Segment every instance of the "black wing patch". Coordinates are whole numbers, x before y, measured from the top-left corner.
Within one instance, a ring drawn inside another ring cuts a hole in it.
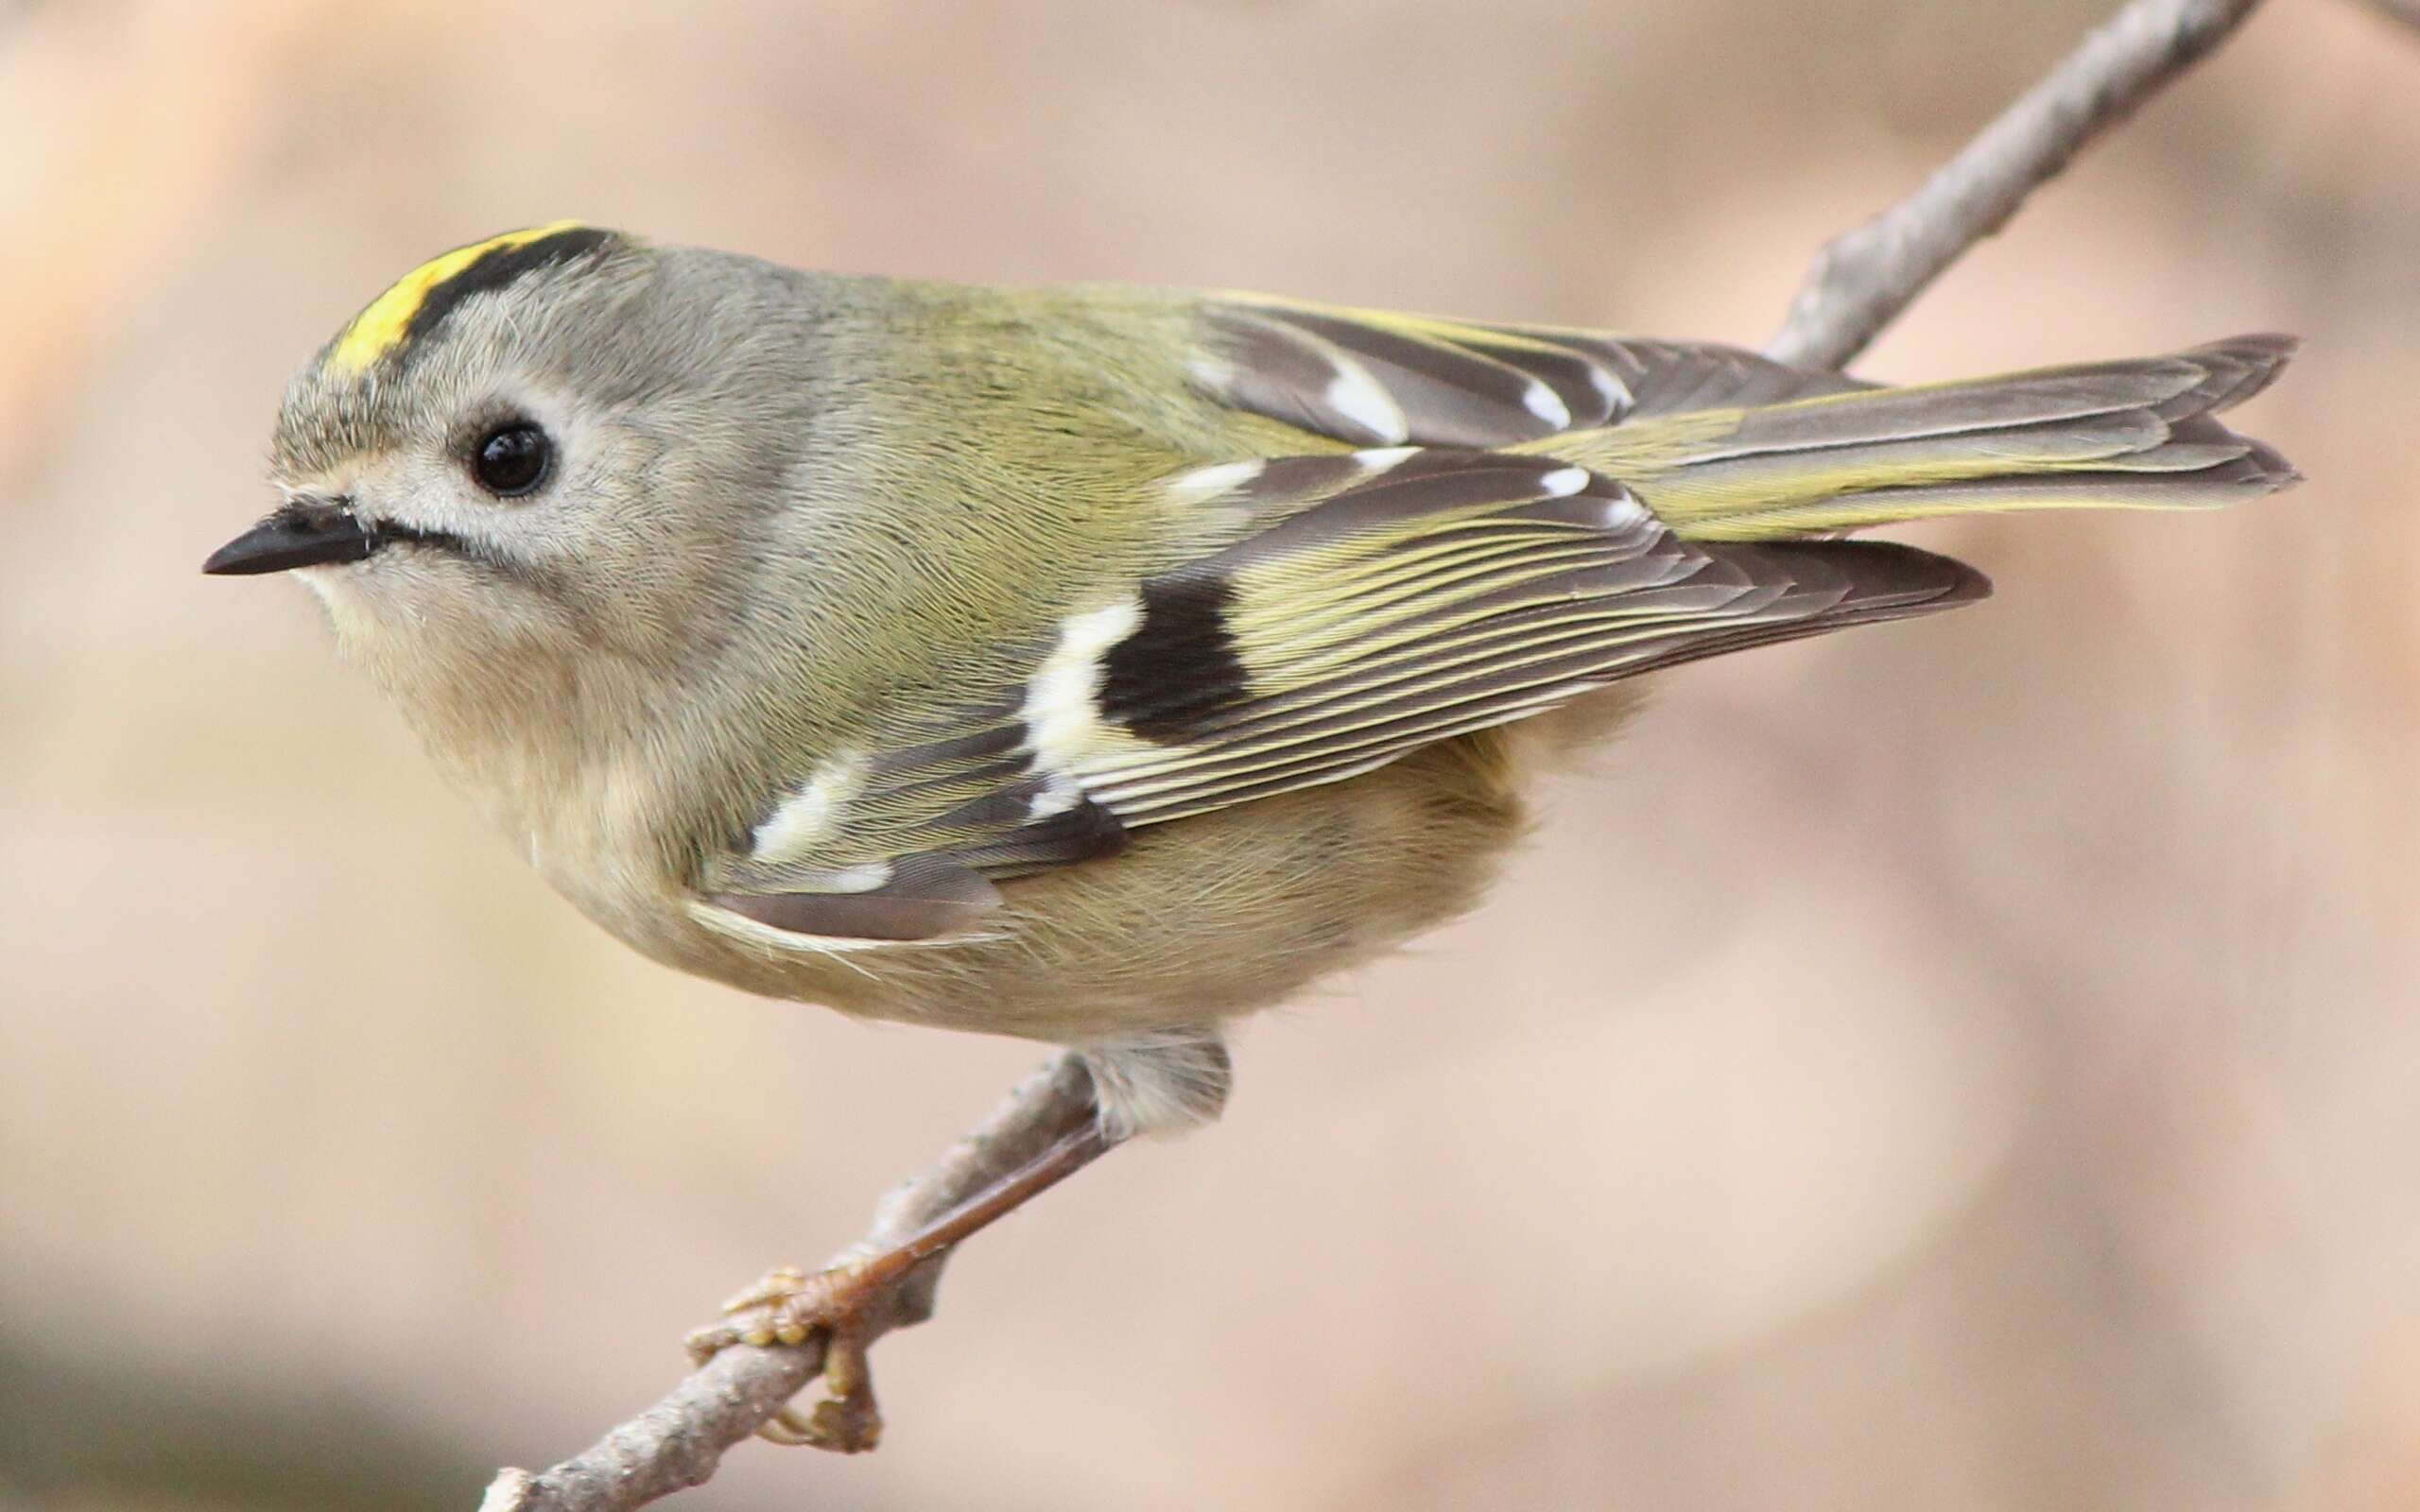
[[[1133,632],[1112,645],[1104,658],[1098,703],[1105,716],[1146,739],[1170,738],[1193,722],[1243,702],[1249,696],[1250,677],[1229,626],[1236,603],[1232,582],[1214,573],[1167,576],[1146,581],[1141,593],[1141,621]]]

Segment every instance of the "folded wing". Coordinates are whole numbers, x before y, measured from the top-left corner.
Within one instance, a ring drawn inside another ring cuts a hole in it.
[[[1748,645],[1949,607],[1988,592],[1979,574],[1943,557],[1882,542],[1700,543],[1682,539],[1616,482],[1551,458],[1475,449],[1394,447],[1223,465],[1168,480],[1184,495],[1279,522],[1224,550],[1114,593],[1066,617],[1051,643],[1020,649],[1024,677],[993,701],[878,748],[838,754],[772,803],[745,849],[716,863],[705,906],[769,930],[836,941],[944,937],[980,927],[999,880],[1114,852],[1134,830],[1367,772],[1427,743],[1527,717],[1628,676]]]

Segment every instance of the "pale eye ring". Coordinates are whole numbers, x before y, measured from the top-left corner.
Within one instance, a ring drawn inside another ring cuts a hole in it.
[[[515,420],[488,428],[471,448],[467,463],[474,478],[484,490],[503,499],[529,494],[544,483],[554,468],[555,445],[543,428],[526,420]]]

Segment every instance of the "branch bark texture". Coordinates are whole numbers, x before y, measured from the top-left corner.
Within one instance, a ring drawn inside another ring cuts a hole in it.
[[[2420,28],[2420,0],[2369,0],[2372,7],[2389,18],[2412,27]]]
[[[2055,174],[2083,144],[2121,120],[2159,87],[2215,48],[2256,6],[2259,0],[2133,0],[1902,202],[1824,248],[1767,354],[1797,365],[1845,366],[1960,253],[2004,224],[2031,191]],[[541,1473],[507,1469],[489,1487],[479,1512],[626,1512],[710,1478],[724,1452],[763,1426],[821,1372],[823,1343],[812,1337],[801,1346],[727,1348],[682,1382],[665,1398],[575,1457]],[[858,1253],[881,1251],[1025,1164],[1058,1136],[1093,1114],[1089,1074],[1073,1056],[1063,1056],[1017,1088],[994,1114],[930,1170],[897,1189],[882,1204]],[[928,1316],[942,1256],[909,1275],[873,1324],[875,1333]]]
[[[2256,8],[2259,0],[2133,0],[2077,47],[1904,200],[1824,247],[1794,301],[1785,324],[1766,349],[1768,355],[1798,366],[1843,368],[1941,272],[1977,242],[2003,227],[2031,191],[2059,172],[2085,143],[2121,121],[2161,86],[2212,51]]]
[[[479,1512],[625,1512],[709,1479],[726,1450],[754,1434],[821,1373],[824,1342],[812,1336],[799,1346],[730,1346],[697,1369],[653,1406],[614,1429],[583,1452],[539,1474],[508,1468],[489,1486]],[[1095,1116],[1089,1074],[1074,1055],[1062,1055],[1013,1090],[994,1114],[922,1175],[895,1189],[879,1205],[868,1234],[847,1254],[879,1253],[1026,1164],[1069,1128]],[[913,1271],[872,1323],[870,1337],[929,1316],[943,1255]]]

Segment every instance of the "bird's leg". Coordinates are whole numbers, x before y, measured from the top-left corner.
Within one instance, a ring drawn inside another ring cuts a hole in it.
[[[918,1287],[951,1247],[1092,1162],[1117,1142],[1103,1133],[1097,1108],[1086,1107],[1031,1154],[1001,1173],[990,1173],[959,1201],[894,1238],[885,1232],[891,1224],[877,1224],[877,1238],[812,1275],[792,1267],[778,1268],[724,1304],[722,1319],[688,1335],[689,1353],[700,1364],[729,1345],[799,1345],[821,1335],[827,1397],[804,1414],[790,1406],[766,1426],[764,1437],[853,1453],[874,1448],[881,1427],[864,1351],[873,1339],[896,1324],[919,1321],[929,1311],[929,1291]],[[959,1166],[977,1161],[1034,1130],[1018,1129],[972,1139],[944,1162],[943,1181]]]

